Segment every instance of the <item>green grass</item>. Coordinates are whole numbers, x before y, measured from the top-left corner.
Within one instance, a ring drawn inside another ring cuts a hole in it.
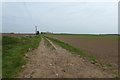
[[[0,78],[2,78],[2,36],[0,36]]]
[[[51,47],[51,45],[47,39],[43,36],[44,42],[46,46]]]
[[[29,48],[33,49],[37,48],[41,39],[40,36],[26,37],[7,37],[3,36],[2,41],[2,77],[5,78],[15,77],[15,76],[17,73],[18,72],[21,70],[21,66],[25,64],[26,64],[26,59],[25,61],[24,55],[28,50]]]
[[[96,57],[94,56],[89,55],[86,53],[77,48],[74,47],[66,43],[56,39],[49,37],[46,36],[46,37],[56,44],[69,51],[73,54],[77,54],[81,56],[80,57],[88,59],[94,64],[97,63]]]
[[[46,46],[51,49],[53,49],[51,50],[55,49],[52,45],[46,38],[46,37],[43,36],[44,41]]]

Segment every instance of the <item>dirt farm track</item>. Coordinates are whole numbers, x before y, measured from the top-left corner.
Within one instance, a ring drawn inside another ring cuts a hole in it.
[[[118,40],[116,36],[84,36],[68,35],[51,35],[53,36],[49,35],[52,37],[58,39],[67,43],[75,47],[80,49],[85,52],[91,55],[96,56],[96,58],[102,62],[103,63],[107,64],[111,64],[115,66],[119,65],[118,64]]]
[[[42,41],[40,43],[39,47],[35,50],[32,52],[27,53],[28,61],[28,62],[25,66],[23,70],[20,74],[19,73],[17,78],[109,78],[116,77],[116,75],[115,75],[111,73],[110,73],[99,66],[97,66],[81,58],[77,55],[74,55],[72,54],[68,51],[64,49],[57,45],[56,45],[49,40],[51,44],[53,44],[56,49],[49,49],[51,48],[47,46],[43,38],[42,37]]]

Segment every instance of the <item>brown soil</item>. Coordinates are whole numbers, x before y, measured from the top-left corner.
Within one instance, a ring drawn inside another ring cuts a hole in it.
[[[103,63],[105,63],[107,66],[107,64],[111,64],[117,68],[118,66],[118,42],[116,38],[116,40],[106,39],[102,38],[102,39],[97,38],[99,39],[95,38],[85,38],[75,37],[71,36],[73,37],[65,36],[58,36],[54,38],[57,38],[73,46],[78,48],[83,51],[91,55],[96,56],[97,59]]]
[[[109,73],[104,70],[98,66],[95,65],[88,62],[81,58],[79,57],[81,56],[71,54],[71,53],[60,47],[56,45],[53,45],[57,48],[55,49],[54,50],[49,47],[45,45],[43,38],[42,40],[39,47],[35,50],[31,52],[28,52],[26,56],[28,61],[26,65],[24,66],[23,67],[23,72],[22,70],[20,74],[18,74],[18,78],[103,78],[107,77],[107,78],[111,77],[115,77],[115,75]]]

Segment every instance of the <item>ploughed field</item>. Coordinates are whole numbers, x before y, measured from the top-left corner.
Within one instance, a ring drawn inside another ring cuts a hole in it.
[[[118,60],[118,37],[115,35],[46,35],[53,38],[58,39],[75,47],[78,48],[83,51],[89,55],[95,56],[97,60],[101,63],[103,63],[109,66],[119,67],[118,66],[117,64]]]
[[[30,33],[32,34],[25,34],[21,33],[23,34],[17,33],[2,33],[1,37],[2,36],[9,36],[16,37],[29,36],[35,36],[35,34]]]

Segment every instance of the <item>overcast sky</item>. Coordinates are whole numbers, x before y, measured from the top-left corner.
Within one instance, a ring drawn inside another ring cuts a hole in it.
[[[7,2],[2,4],[2,20],[3,32],[17,32],[30,33],[35,31],[35,25],[37,25],[40,32],[43,31],[57,32],[72,33],[87,33],[85,34],[92,33],[118,33],[118,3],[116,2],[73,2],[75,3],[71,2]]]

